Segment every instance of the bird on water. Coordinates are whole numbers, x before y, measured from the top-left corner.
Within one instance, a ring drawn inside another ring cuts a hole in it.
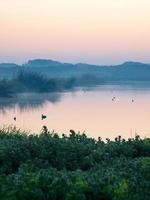
[[[47,118],[47,116],[42,114],[41,117],[42,121],[43,120]]]

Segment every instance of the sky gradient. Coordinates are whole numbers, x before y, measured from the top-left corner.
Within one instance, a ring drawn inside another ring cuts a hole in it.
[[[97,64],[116,64],[131,60],[136,61],[140,61],[150,63],[150,0],[42,0],[0,0],[0,62],[11,62],[22,63],[33,58],[49,58],[65,62],[70,62],[74,63],[83,62]]]

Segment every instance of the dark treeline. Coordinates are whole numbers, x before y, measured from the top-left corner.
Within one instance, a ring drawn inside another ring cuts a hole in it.
[[[29,92],[61,92],[61,91],[73,89],[74,87],[81,86],[88,86],[90,85],[102,83],[102,81],[95,76],[89,75],[83,75],[82,77],[74,78],[73,77],[69,78],[48,78],[45,76],[41,74],[38,74],[34,72],[29,72],[21,71],[17,73],[17,75],[12,79],[8,79],[0,80],[0,97],[10,97],[16,94],[16,93]]]
[[[0,96],[4,96],[9,97],[19,92],[44,92],[61,91],[65,90],[72,89],[77,86],[88,86],[102,84],[122,84],[134,86],[136,83],[139,86],[150,87],[150,65],[142,63],[134,62],[127,62],[120,65],[112,66],[101,66],[85,64],[79,63],[80,64],[61,63],[56,61],[50,60],[37,59],[35,60],[31,60],[26,63],[22,65],[18,65],[11,63],[4,63],[0,64]]]
[[[150,139],[141,139],[138,135],[133,139],[124,140],[119,136],[113,141],[106,139],[105,143],[100,138],[97,140],[89,138],[84,134],[75,133],[72,129],[70,133],[67,137],[64,133],[61,138],[57,133],[48,131],[46,127],[43,127],[41,134],[37,135],[33,134],[29,134],[20,131],[15,128],[0,129],[0,199],[5,200],[60,200],[149,200],[150,196]]]
[[[12,86],[10,82],[11,81],[4,80],[0,80],[0,97],[11,97],[12,95]]]
[[[0,66],[0,78],[12,78],[19,70],[23,70],[27,72],[31,71],[36,73],[41,74],[41,73],[45,75],[49,78],[69,78],[73,77],[77,78],[82,76],[88,74],[92,75],[104,80],[105,81],[150,81],[150,64],[135,62],[126,62],[122,64],[118,65],[111,66],[93,65],[81,63],[76,64],[66,63],[62,63],[57,61],[41,59],[36,59],[34,60],[30,60],[26,63],[22,65],[18,65],[11,63],[1,63]]]

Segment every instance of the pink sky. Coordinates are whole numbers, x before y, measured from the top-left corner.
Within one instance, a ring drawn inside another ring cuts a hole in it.
[[[98,64],[117,64],[129,60],[146,62],[150,62],[150,0],[42,0],[1,0],[0,5],[0,62],[13,62],[22,63],[29,59],[36,58],[49,58],[66,62],[71,62],[75,63],[80,62],[84,62]]]

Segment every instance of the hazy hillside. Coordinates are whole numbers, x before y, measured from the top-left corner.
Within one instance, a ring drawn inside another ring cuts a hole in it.
[[[14,76],[20,68],[20,66],[16,64],[12,63],[0,63],[0,78],[10,78]]]
[[[79,77],[85,75],[96,76],[94,77],[100,78],[105,81],[126,81],[130,80],[135,81],[150,81],[150,65],[148,64],[141,63],[135,62],[127,62],[120,65],[112,66],[100,66],[85,64],[80,63],[75,65],[68,63],[63,63],[51,60],[37,59],[33,60],[30,60],[26,63],[22,65],[18,65],[11,63],[6,63],[0,64],[0,78],[10,78],[16,75],[18,71],[22,70],[32,72],[40,73],[47,76],[48,77]]]

